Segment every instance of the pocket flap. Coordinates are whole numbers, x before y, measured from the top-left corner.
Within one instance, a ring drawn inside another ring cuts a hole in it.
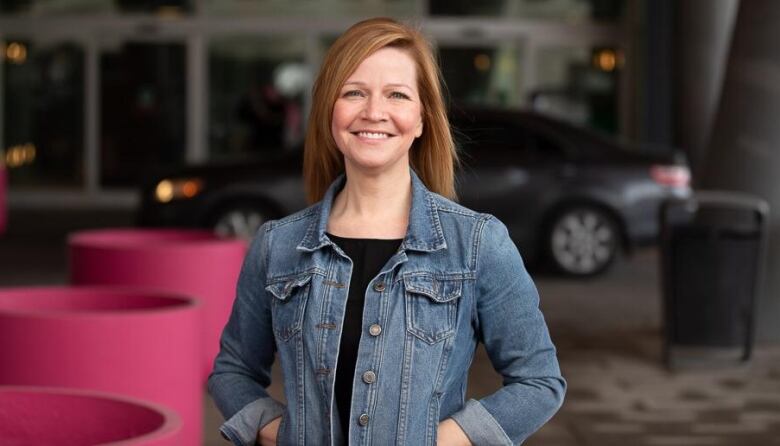
[[[406,291],[423,295],[437,302],[447,302],[455,299],[461,296],[463,280],[461,278],[453,279],[443,278],[437,277],[431,274],[410,274],[404,276],[404,283]]]
[[[305,286],[311,279],[312,275],[311,273],[305,273],[299,275],[276,279],[264,288],[280,300],[286,300],[296,288]]]

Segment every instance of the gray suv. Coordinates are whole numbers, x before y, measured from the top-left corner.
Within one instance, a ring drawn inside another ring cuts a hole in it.
[[[653,242],[657,238],[660,203],[669,197],[684,197],[690,194],[690,173],[683,154],[670,149],[649,151],[631,147],[590,131],[530,111],[458,108],[449,114],[462,161],[457,178],[459,201],[469,208],[493,214],[504,222],[526,261],[551,265],[556,271],[575,276],[591,276],[605,271],[621,251],[640,243]],[[306,206],[301,177],[301,156],[299,151],[261,160],[186,167],[154,179],[144,189],[139,221],[145,226],[181,226],[210,227],[222,235],[249,237],[264,221],[286,215]]]

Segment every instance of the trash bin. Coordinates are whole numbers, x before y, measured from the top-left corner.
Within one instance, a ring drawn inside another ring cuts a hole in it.
[[[664,359],[670,368],[720,363],[743,362],[749,360],[753,341],[755,302],[762,280],[766,251],[769,206],[764,200],[744,194],[731,192],[707,191],[696,193],[685,199],[671,199],[663,203],[660,214],[661,242],[661,272],[664,314]]]

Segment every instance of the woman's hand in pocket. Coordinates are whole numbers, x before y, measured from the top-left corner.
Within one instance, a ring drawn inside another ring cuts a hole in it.
[[[277,417],[261,429],[258,433],[257,440],[257,444],[261,446],[277,446],[277,436],[281,421],[281,417]]]
[[[460,427],[454,420],[448,418],[438,424],[437,446],[473,446],[469,439]]]

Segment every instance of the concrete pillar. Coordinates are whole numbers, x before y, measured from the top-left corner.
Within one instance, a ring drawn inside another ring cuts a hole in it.
[[[780,315],[780,219],[780,126],[777,122],[780,115],[780,45],[780,2],[776,0],[751,0],[740,2],[719,106],[714,124],[701,180],[701,187],[709,189],[730,189],[754,194],[767,200],[771,207],[769,252],[764,290],[758,301],[757,324],[757,340],[780,342],[780,324],[776,323]]]
[[[676,73],[675,92],[675,145],[681,147],[688,155],[693,172],[694,182],[698,182],[714,118],[716,113],[721,92],[729,48],[739,0],[688,0],[676,3],[675,56],[673,65]]]
[[[674,70],[670,68],[673,55],[674,0],[653,0],[641,3],[639,14],[643,17],[644,27],[640,32],[639,47],[644,57],[639,69],[639,81],[643,88],[639,98],[640,108],[639,116],[640,120],[638,139],[647,142],[658,144],[652,147],[662,147],[673,142],[673,105]]]

